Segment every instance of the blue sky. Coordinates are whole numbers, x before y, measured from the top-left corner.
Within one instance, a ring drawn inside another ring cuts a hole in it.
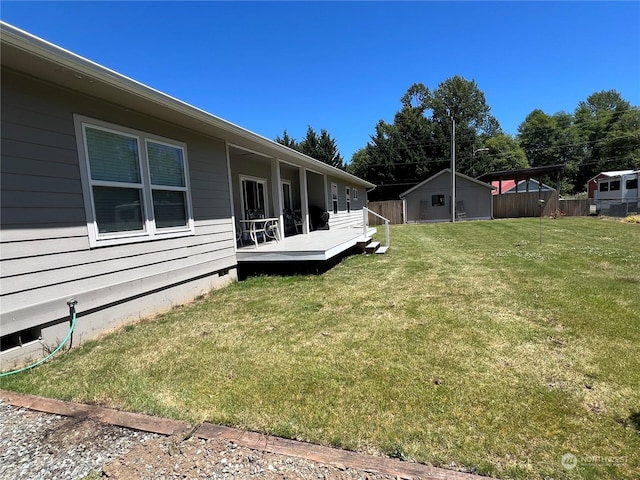
[[[505,132],[516,135],[519,124],[537,107],[550,114],[562,111],[571,112],[593,92],[614,89],[633,105],[640,105],[640,2],[205,2],[1,2],[2,20],[159,90],[273,140],[286,129],[297,140],[303,139],[308,125],[329,131],[347,161],[358,148],[365,146],[379,119],[391,122],[400,105],[399,100],[412,83],[421,82],[432,90],[455,74],[476,82]]]

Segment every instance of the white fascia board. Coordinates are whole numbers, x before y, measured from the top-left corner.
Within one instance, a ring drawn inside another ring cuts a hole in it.
[[[285,157],[293,158],[304,166],[334,175],[357,185],[362,185],[369,189],[376,185],[337,168],[326,164],[214,115],[117,72],[4,22],[0,20],[0,38],[3,43],[10,45],[32,55],[54,63],[131,94],[202,122],[250,141],[255,142],[270,149],[275,149]]]

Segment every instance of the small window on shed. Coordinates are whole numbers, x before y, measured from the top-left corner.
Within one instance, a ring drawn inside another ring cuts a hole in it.
[[[442,193],[438,195],[432,195],[432,206],[444,206],[445,204],[445,197]]]
[[[599,186],[599,191],[609,191],[609,183],[607,182],[601,182]]]
[[[610,181],[609,187],[610,191],[616,191],[620,190],[620,180]]]
[[[637,178],[635,179],[626,180],[626,188],[627,190],[632,189],[637,189],[638,187],[638,180]]]

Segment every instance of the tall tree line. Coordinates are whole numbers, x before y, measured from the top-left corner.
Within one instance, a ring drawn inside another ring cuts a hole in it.
[[[433,91],[421,83],[413,84],[400,99],[401,107],[394,117],[393,124],[379,120],[367,145],[355,153],[349,166],[351,172],[374,183],[387,185],[410,184],[423,180],[450,165],[452,128],[455,120],[457,171],[474,177],[489,171],[526,167],[526,159],[517,142],[502,131],[496,118],[492,115],[483,93],[474,81],[469,81],[459,76],[454,76],[438,85]]]
[[[321,129],[319,136],[313,128],[309,125],[306,135],[300,143],[290,136],[285,128],[282,137],[276,137],[275,141],[288,147],[298,151],[315,159],[344,170],[346,168],[343,158],[338,149],[336,142],[325,129]]]
[[[560,112],[549,115],[538,109],[532,111],[518,129],[518,140],[532,166],[559,164],[565,165],[564,175],[564,189],[568,192],[580,192],[585,190],[587,181],[602,171],[629,169],[640,169],[640,108],[631,106],[615,89],[593,93],[586,100],[580,102],[573,113]]]
[[[559,164],[564,164],[562,194],[584,192],[587,181],[602,171],[640,168],[640,108],[631,105],[615,90],[596,92],[578,104],[573,113],[561,112],[550,115],[539,109],[533,110],[519,126],[516,137],[504,133],[486,101],[484,94],[473,80],[469,81],[460,76],[454,76],[442,82],[433,91],[421,83],[415,83],[400,97],[399,108],[391,124],[379,119],[366,145],[354,153],[349,164],[345,164],[335,141],[324,128],[318,133],[309,125],[305,138],[298,142],[285,131],[276,141],[330,165],[340,168],[378,185],[413,185],[450,166],[452,126],[455,120],[456,171],[474,177],[490,172]]]

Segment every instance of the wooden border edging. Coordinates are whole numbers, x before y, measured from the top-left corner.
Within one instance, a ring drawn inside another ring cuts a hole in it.
[[[412,478],[417,477],[424,480],[487,480],[487,477],[389,458],[369,455],[251,432],[229,427],[204,423],[194,432],[194,436],[204,439],[218,438],[231,441],[241,446],[260,451],[305,459],[322,463],[353,468],[369,472],[397,476],[401,478]],[[105,423],[122,427],[165,435],[171,435],[188,431],[192,426],[186,422],[142,414],[125,412],[107,408],[0,390],[0,399],[11,405],[41,412],[71,417],[96,420]]]

